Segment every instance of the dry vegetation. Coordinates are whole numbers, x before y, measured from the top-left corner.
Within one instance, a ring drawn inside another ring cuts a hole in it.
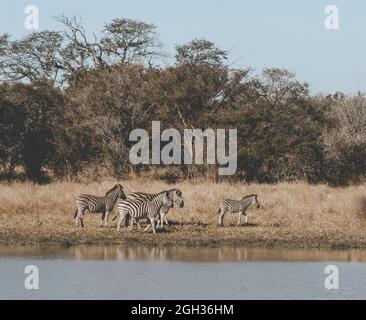
[[[111,223],[109,228],[99,228],[98,224],[100,216],[88,213],[85,218],[85,230],[74,228],[73,214],[74,210],[74,197],[80,193],[102,194],[115,184],[115,180],[110,179],[101,183],[82,184],[71,182],[60,182],[42,186],[29,183],[0,184],[0,243],[6,244],[68,245],[83,244],[110,245],[108,244],[151,245],[163,246],[168,245],[209,246],[231,245],[250,246],[275,246],[307,248],[314,247],[343,248],[366,248],[366,186],[354,186],[346,188],[333,188],[323,185],[314,186],[305,183],[255,184],[203,183],[183,182],[175,186],[152,180],[130,180],[122,182],[126,193],[137,191],[155,192],[176,187],[182,189],[186,206],[182,209],[172,209],[167,218],[173,223],[154,236],[151,232],[130,231],[126,229],[117,234],[115,224]],[[261,204],[261,209],[249,208],[249,225],[235,226],[237,216],[226,215],[224,228],[217,227],[217,213],[219,200],[226,197],[238,198],[249,193],[257,193]]]

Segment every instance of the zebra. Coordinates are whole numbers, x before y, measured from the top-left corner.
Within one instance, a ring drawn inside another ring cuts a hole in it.
[[[173,201],[169,197],[169,193],[166,191],[164,191],[154,195],[150,200],[145,198],[135,199],[126,199],[119,202],[117,206],[118,210],[118,216],[117,231],[120,231],[120,226],[122,222],[127,218],[131,218],[131,229],[133,228],[133,221],[146,218],[150,220],[154,235],[156,233],[155,226],[155,217],[159,212],[162,206],[167,206],[171,208],[173,207]],[[116,216],[113,220],[115,220]]]
[[[236,200],[226,199],[221,201],[220,206],[218,213],[219,215],[219,219],[218,223],[221,227],[223,226],[223,222],[224,216],[227,211],[233,213],[239,212],[238,222],[237,225],[240,225],[241,221],[241,217],[243,214],[246,218],[245,223],[249,222],[248,221],[248,217],[246,213],[247,208],[251,205],[256,205],[257,208],[261,207],[260,206],[258,199],[256,194],[252,194],[244,197],[240,200]]]
[[[166,191],[169,195],[169,197],[173,202],[173,204],[178,206],[179,208],[183,208],[184,206],[184,201],[182,195],[182,191],[178,189],[171,189]],[[169,211],[170,207],[167,205],[163,205],[160,210],[158,217],[157,228],[162,228],[165,221],[165,225],[169,225],[168,221],[166,217]],[[144,199],[151,200],[154,195],[154,194],[139,192],[128,194],[127,199],[136,199],[134,200]],[[137,220],[138,227],[140,228],[139,222]],[[144,230],[146,230],[152,225],[150,225]],[[133,227],[133,220],[131,223]]]
[[[108,227],[108,217],[110,212],[112,211],[117,200],[117,198],[126,199],[125,192],[124,194],[123,187],[119,184],[117,184],[111,189],[102,197],[85,194],[79,195],[76,199],[76,210],[74,216],[75,222],[75,226],[78,227],[80,222],[82,229],[84,226],[83,219],[85,210],[87,209],[93,213],[102,213],[102,215],[100,223],[100,227],[102,227],[104,221],[104,226]]]

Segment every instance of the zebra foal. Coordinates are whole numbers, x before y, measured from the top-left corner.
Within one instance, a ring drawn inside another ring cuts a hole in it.
[[[249,222],[248,221],[248,217],[246,213],[247,208],[252,205],[255,205],[258,209],[260,206],[256,193],[252,195],[244,196],[241,200],[237,200],[227,199],[221,201],[219,211],[218,210],[219,217],[218,222],[219,226],[223,227],[223,222],[224,216],[226,212],[234,213],[238,213],[239,214],[238,219],[238,223],[236,224],[240,226],[242,214],[246,217],[245,223]]]
[[[155,195],[150,199],[127,199],[120,201],[117,206],[118,214],[117,231],[120,231],[120,227],[122,222],[126,219],[131,218],[131,230],[133,225],[134,221],[138,221],[141,219],[149,219],[153,230],[154,235],[156,233],[155,226],[155,216],[159,213],[162,206],[173,207],[173,203],[169,196],[169,192],[164,191]]]
[[[84,226],[83,219],[85,210],[88,210],[93,213],[102,213],[102,215],[100,223],[100,227],[103,227],[103,221],[105,226],[108,226],[108,217],[110,212],[112,211],[117,200],[117,198],[124,199],[126,198],[123,188],[119,183],[111,189],[102,197],[85,194],[79,195],[76,199],[76,210],[74,216],[75,222],[75,226],[78,227],[80,222],[82,228]]]

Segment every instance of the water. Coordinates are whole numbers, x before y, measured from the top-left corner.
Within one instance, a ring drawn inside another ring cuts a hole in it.
[[[76,247],[65,249],[58,248],[8,247],[0,248],[0,299],[366,299],[366,251],[351,250],[343,251],[268,249],[226,248],[130,248],[120,247]],[[39,271],[39,290],[26,290],[24,283],[26,276],[24,272],[27,265],[36,265]],[[324,272],[327,265],[336,265],[339,271],[339,290],[327,290],[324,284],[325,278],[329,275]]]

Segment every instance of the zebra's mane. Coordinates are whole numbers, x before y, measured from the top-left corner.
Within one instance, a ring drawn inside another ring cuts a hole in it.
[[[257,197],[257,194],[253,194],[246,196],[242,198],[243,200],[246,199],[253,197]]]
[[[158,193],[153,196],[158,196],[162,194],[168,193],[169,195],[169,191],[162,191]]]
[[[182,193],[180,189],[178,189],[174,188],[174,189],[167,190],[168,193],[173,192],[179,192],[181,194]]]
[[[111,193],[119,187],[121,187],[121,185],[120,184],[116,184],[113,188],[108,191],[107,190],[106,196],[110,195]]]

